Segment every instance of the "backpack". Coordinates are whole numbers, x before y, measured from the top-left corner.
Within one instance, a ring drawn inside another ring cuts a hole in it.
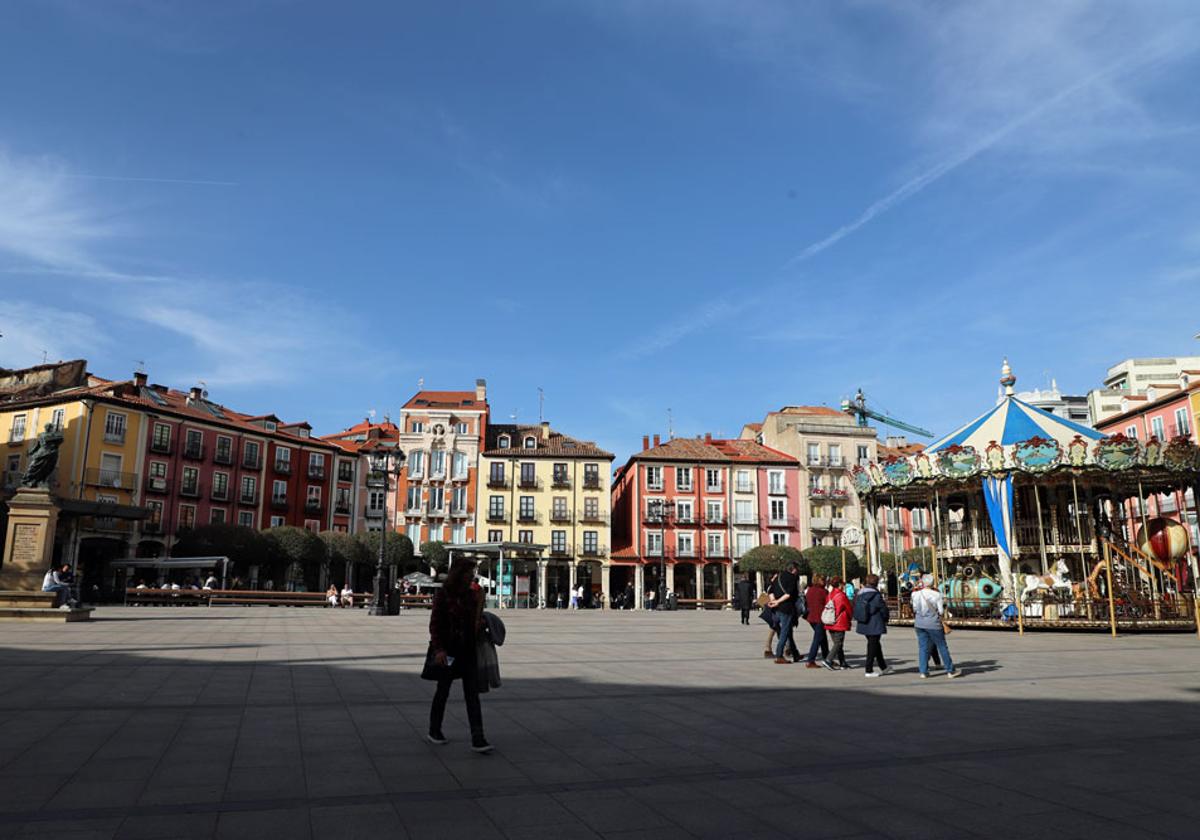
[[[835,602],[831,599],[826,602],[820,617],[822,624],[828,626],[837,623],[837,612]]]

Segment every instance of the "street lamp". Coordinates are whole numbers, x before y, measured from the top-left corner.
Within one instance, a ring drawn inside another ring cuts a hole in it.
[[[661,538],[659,561],[659,578],[657,584],[658,595],[656,601],[656,610],[667,610],[666,599],[667,595],[665,571],[667,546],[666,541],[666,531],[669,518],[674,511],[673,505],[664,502],[657,503],[656,508],[659,519]]]
[[[383,526],[380,532],[380,540],[373,586],[373,594],[369,615],[382,616],[388,613],[386,601],[384,597],[384,583],[383,579],[386,554],[386,536],[390,526],[388,518],[387,497],[390,492],[391,475],[398,476],[405,462],[405,456],[397,444],[381,442],[370,451],[372,473],[382,474],[384,487],[383,498]]]

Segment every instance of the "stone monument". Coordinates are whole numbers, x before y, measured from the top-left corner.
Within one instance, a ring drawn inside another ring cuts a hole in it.
[[[48,423],[29,452],[28,464],[15,495],[8,502],[9,513],[0,574],[0,590],[40,591],[42,580],[53,559],[53,548],[58,515],[58,508],[49,486],[56,469],[59,447],[63,441],[63,434]]]

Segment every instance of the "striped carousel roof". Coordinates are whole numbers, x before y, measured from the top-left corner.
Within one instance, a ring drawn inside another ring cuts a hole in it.
[[[981,453],[994,441],[1006,446],[1030,439],[1036,436],[1057,441],[1064,449],[1078,435],[1087,440],[1100,440],[1104,435],[1089,427],[1072,422],[1025,403],[1014,396],[1012,386],[1015,380],[1005,361],[1005,378],[1001,380],[1006,388],[1006,395],[997,406],[927,447],[925,451],[931,453],[952,446],[972,446]]]

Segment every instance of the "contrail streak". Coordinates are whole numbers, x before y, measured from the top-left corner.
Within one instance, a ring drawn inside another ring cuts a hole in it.
[[[817,242],[812,243],[784,264],[785,269],[793,267],[820,253],[861,228],[874,219],[976,157],[1015,131],[1078,92],[1103,80],[1167,56],[1175,48],[1171,45],[1152,44],[1068,86],[985,136],[965,149],[916,176],[887,195],[868,206],[858,217]]]
[[[96,175],[89,174],[71,174],[66,177],[81,179],[126,182],[136,182],[187,185],[212,186],[240,186],[237,182],[226,181],[191,179],[182,179],[143,177]]]

